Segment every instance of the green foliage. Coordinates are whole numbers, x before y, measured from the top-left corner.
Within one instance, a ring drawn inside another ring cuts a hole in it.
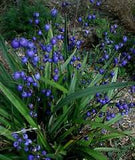
[[[54,93],[57,100],[51,107],[51,115],[47,119],[39,117],[42,123],[46,124],[45,128],[41,127],[36,121],[32,119],[28,113],[29,108],[25,107],[28,105],[29,101],[24,101],[20,99],[17,93],[15,86],[11,88],[12,82],[12,77],[10,77],[10,83],[3,85],[8,79],[7,72],[4,72],[0,83],[1,97],[3,97],[1,100],[1,120],[3,119],[5,121],[1,121],[3,126],[0,130],[1,135],[5,137],[8,141],[13,140],[10,135],[15,131],[20,131],[22,128],[31,127],[31,130],[35,130],[38,138],[38,143],[49,152],[48,156],[51,158],[60,160],[64,157],[70,157],[70,155],[76,155],[75,152],[77,152],[78,158],[84,158],[88,159],[92,158],[99,160],[108,159],[99,151],[118,151],[111,148],[98,148],[99,146],[95,144],[101,141],[107,140],[113,137],[115,138],[131,134],[127,132],[119,132],[103,122],[93,122],[88,119],[83,120],[83,116],[87,109],[86,105],[93,97],[96,92],[108,92],[111,99],[113,94],[110,94],[110,90],[121,88],[135,84],[134,82],[116,83],[109,84],[105,86],[103,85],[94,87],[94,84],[99,82],[102,80],[103,76],[99,74],[93,76],[93,82],[90,83],[89,88],[84,89],[79,86],[78,78],[80,77],[80,73],[76,70],[74,77],[68,81],[63,84],[60,82],[53,82],[49,77],[49,72],[46,77],[42,77],[39,83],[40,83],[41,89],[44,84],[52,89],[53,94]],[[11,71],[14,71],[14,68],[18,68],[19,64],[20,68],[24,68],[20,62],[12,64],[13,61],[16,61],[16,56],[13,56],[12,62],[10,58],[11,54],[7,53],[7,48],[4,43],[3,39],[1,38],[2,43],[1,47],[4,52],[4,54]],[[61,72],[65,71],[69,71],[69,73],[74,73],[74,68],[69,67],[69,62],[71,58],[70,56],[61,67]],[[111,134],[105,135],[101,135],[100,133],[102,129],[107,129],[105,130],[111,131]],[[86,127],[91,127],[83,133],[80,133],[79,129],[81,126]],[[87,57],[86,55],[83,62],[83,67],[85,68]],[[85,142],[84,137],[90,135],[90,139]],[[103,68],[107,68],[111,62],[110,60]],[[57,95],[57,91],[61,91],[59,95]],[[115,117],[112,122],[110,125],[115,122]],[[3,71],[3,67],[1,65],[0,69]],[[71,56],[73,56],[75,51],[72,52]],[[1,158],[5,157],[1,154]],[[45,132],[42,132],[43,128]],[[113,81],[115,82],[117,78]],[[116,121],[118,120],[116,116]],[[29,68],[26,69],[29,70]]]
[[[40,26],[45,27],[43,26],[51,20],[52,20],[51,16],[50,15],[50,10],[41,2],[35,2],[31,4],[30,2],[26,1],[20,1],[19,5],[15,6],[16,5],[11,5],[5,13],[3,13],[0,17],[1,25],[0,27],[1,33],[4,37],[5,39],[9,40],[14,38],[19,35],[22,36],[26,36],[27,34],[27,37],[31,38],[34,32],[34,26],[29,24],[29,20],[32,19],[33,19],[33,13],[38,11],[40,15]],[[57,21],[60,21],[60,17],[59,20]]]
[[[34,11],[40,11],[41,17],[41,29],[43,29],[45,22],[49,22],[51,25],[50,31],[43,33],[41,44],[34,42],[34,44],[37,48],[36,56],[38,54],[40,60],[37,66],[33,65],[30,57],[26,64],[21,64],[21,57],[17,54],[19,52],[25,55],[27,48],[20,47],[19,49],[13,50],[10,46],[6,45],[2,36],[0,36],[0,47],[2,51],[2,55],[8,66],[8,70],[2,63],[0,66],[0,73],[2,73],[0,77],[0,124],[1,122],[0,133],[1,138],[6,144],[2,150],[2,154],[0,154],[0,159],[4,160],[17,159],[26,159],[29,154],[37,155],[41,153],[31,150],[26,153],[23,149],[19,151],[15,151],[11,144],[16,140],[12,136],[13,132],[19,135],[23,135],[24,129],[32,141],[31,148],[40,145],[42,150],[47,150],[47,157],[57,160],[76,159],[81,160],[85,158],[87,160],[107,160],[107,152],[120,152],[119,147],[113,148],[106,146],[101,147],[100,144],[105,143],[109,140],[115,138],[115,139],[126,136],[131,136],[132,131],[120,131],[111,126],[122,118],[121,114],[119,113],[108,122],[106,119],[108,109],[116,109],[113,101],[120,90],[121,89],[135,85],[135,82],[118,82],[119,73],[119,66],[113,64],[113,60],[115,56],[121,54],[115,51],[112,44],[106,46],[107,53],[109,54],[109,59],[105,61],[102,65],[97,63],[102,54],[99,45],[93,46],[93,53],[89,58],[89,53],[84,51],[85,55],[76,47],[68,51],[67,18],[65,18],[65,29],[64,40],[57,42],[59,45],[52,45],[52,49],[49,54],[49,58],[53,58],[55,52],[61,51],[64,58],[63,61],[56,63],[43,62],[44,57],[48,55],[47,51],[43,52],[41,48],[42,44],[48,45],[53,37],[58,33],[54,26],[55,19],[51,20],[50,15],[48,15],[49,11],[45,12],[45,8],[41,5],[28,7],[24,2],[18,10],[11,8],[8,18],[12,15],[16,21],[14,21],[12,27],[16,27],[14,23],[19,23],[18,28],[15,33],[23,35],[27,34],[27,38],[32,37],[33,28],[27,28],[26,22],[20,26],[21,21],[27,22]],[[12,77],[15,71],[24,71],[27,75],[32,77],[38,85],[38,87],[30,86],[20,79],[17,81]],[[110,29],[107,20],[98,18],[95,22],[96,26],[101,26],[101,29],[97,29],[97,34],[99,38],[103,39],[103,32]],[[26,89],[32,89],[32,96],[24,98],[18,90],[17,92],[17,85],[21,84]],[[101,106],[97,101],[95,95],[97,92],[103,96],[108,96],[109,100],[110,101]],[[82,57],[76,63],[82,64],[79,70],[75,64],[71,65],[71,60],[76,55]],[[59,71],[59,79],[55,82],[53,78],[54,70],[57,67]],[[37,113],[38,117],[31,117],[29,103],[34,105],[33,111]],[[51,89],[52,97],[45,96],[42,92],[47,89]],[[93,117],[87,116],[88,111],[94,109],[97,111],[91,116]],[[40,73],[40,79],[36,80],[35,73]],[[101,68],[106,71],[102,74],[97,71]],[[89,83],[82,84],[82,80],[86,79],[86,81],[91,80]],[[113,77],[109,76],[111,70],[116,74]],[[101,117],[98,115],[102,112],[106,113]],[[113,36],[110,32],[109,34],[109,38]],[[89,72],[88,67],[93,67]],[[106,134],[102,134],[105,129]],[[22,33],[21,27],[24,29]],[[98,70],[94,68],[98,66]],[[107,80],[108,84],[104,84]],[[40,97],[40,101],[36,100]]]

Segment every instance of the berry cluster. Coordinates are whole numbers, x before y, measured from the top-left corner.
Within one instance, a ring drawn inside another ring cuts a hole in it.
[[[23,129],[21,133],[13,133],[12,135],[15,140],[13,143],[14,148],[17,150],[22,150],[28,154],[28,160],[35,160],[35,159],[39,160],[37,159],[42,160],[50,160],[52,159],[47,157],[47,153],[46,151],[41,149],[41,146],[35,143],[37,141],[29,139],[29,137],[25,129]]]

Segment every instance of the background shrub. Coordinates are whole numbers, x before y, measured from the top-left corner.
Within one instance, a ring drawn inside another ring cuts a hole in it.
[[[21,2],[17,5],[12,5],[3,13],[2,14],[0,18],[1,22],[1,24],[0,28],[1,32],[5,38],[9,40],[12,39],[18,35],[23,36],[31,37],[31,36],[33,33],[34,32],[33,25],[29,25],[29,21],[30,21],[34,12],[38,11],[40,15],[40,23],[42,27],[43,25],[51,20],[51,17],[49,13],[49,9],[41,2],[42,3],[36,2],[31,3],[28,1],[19,1]],[[58,19],[59,23],[60,21],[60,17]]]

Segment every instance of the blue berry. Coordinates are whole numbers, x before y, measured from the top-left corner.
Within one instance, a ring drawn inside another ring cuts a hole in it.
[[[92,19],[92,15],[88,15],[87,19],[90,20]]]
[[[96,93],[96,97],[99,97],[101,94],[100,93]]]
[[[13,133],[12,136],[14,139],[18,139],[19,137],[20,136],[16,133]]]
[[[28,96],[27,92],[23,91],[22,93],[22,97],[25,98]]]
[[[78,22],[82,22],[82,17],[79,17],[78,20]]]
[[[34,43],[32,41],[28,41],[28,47],[31,49],[35,47]]]
[[[51,90],[47,90],[45,94],[48,98],[51,94]]]
[[[107,61],[109,59],[109,55],[107,54],[105,54],[104,57]]]
[[[30,104],[28,105],[30,109],[33,109],[33,107],[34,109],[33,104]]]
[[[40,20],[39,19],[35,19],[35,24],[39,24]]]
[[[37,73],[33,76],[38,80],[40,79],[40,75],[41,74]]]
[[[18,141],[20,143],[24,142],[23,141],[22,138],[19,138]]]
[[[35,41],[38,39],[36,37],[32,37],[32,40]]]
[[[26,139],[28,139],[28,135],[27,134],[23,134],[23,138]]]
[[[88,25],[88,23],[84,23],[84,26],[87,27]]]
[[[55,37],[51,39],[51,44],[54,45],[57,43],[57,39]]]
[[[36,158],[32,155],[29,155],[28,158],[28,160],[34,160]]]
[[[131,89],[131,93],[135,93],[135,86],[133,86],[129,89]]]
[[[66,7],[70,4],[68,2],[62,2],[62,7]]]
[[[21,61],[24,65],[25,64],[28,62],[28,58],[24,56],[25,57],[22,57]]]
[[[123,43],[119,43],[119,48],[121,48],[125,45]]]
[[[18,147],[19,143],[20,142],[15,141],[13,144],[13,145],[15,148]]]
[[[29,48],[26,52],[27,56],[32,57],[35,55],[34,50],[30,49]]]
[[[99,73],[102,74],[104,74],[105,70],[104,72],[104,69],[99,69]]]
[[[115,65],[118,64],[118,58],[114,58],[114,61]]]
[[[117,52],[119,49],[119,45],[115,45],[114,47]]]
[[[111,118],[112,117],[108,116],[106,118],[107,121],[111,120]]]
[[[87,117],[90,117],[91,115],[91,113],[89,112],[87,112]]]
[[[96,1],[94,0],[89,0],[91,4],[92,2],[92,4]]]
[[[54,63],[58,63],[59,58],[57,57],[59,56],[53,56],[53,61]]]
[[[49,31],[51,27],[50,24],[46,24],[44,28],[46,30],[44,31]]]
[[[125,66],[127,64],[127,60],[125,60],[122,62],[122,66]]]
[[[128,39],[127,36],[123,36],[123,42],[127,42]]]
[[[58,10],[54,8],[54,9],[51,10],[51,15],[52,17],[56,17],[58,13]]]
[[[17,88],[18,91],[22,91],[23,90],[23,86],[22,85],[18,85]]]
[[[58,68],[55,68],[54,71],[57,75],[59,72]]]
[[[28,40],[24,38],[20,38],[19,42],[20,44],[20,46],[25,47],[27,47],[28,43]]]
[[[131,58],[130,54],[129,56],[128,54],[127,59],[130,60]]]
[[[15,49],[16,49],[20,47],[20,44],[18,40],[16,39],[15,39],[11,42],[11,46]]]
[[[38,32],[39,37],[40,36],[42,35],[42,31],[40,29]]]
[[[59,77],[57,74],[53,76],[53,80],[56,81],[58,81]]]
[[[95,18],[96,20],[96,15],[94,13],[92,16],[93,21]]]
[[[113,77],[114,77],[115,74],[114,71],[111,71],[110,76]]]
[[[46,151],[42,151],[42,155],[44,156],[48,153]]]
[[[37,151],[39,151],[41,148],[41,146],[39,145],[36,146]]]
[[[57,39],[60,40],[62,40],[62,35],[60,34],[61,35],[57,35]]]
[[[34,81],[32,77],[28,76],[27,79],[28,82],[32,83]]]
[[[21,75],[20,76],[20,72],[16,72],[13,74],[13,78],[16,80],[20,79]]]
[[[23,79],[25,76],[25,72],[23,71],[21,71],[20,74]]]
[[[96,6],[100,6],[101,4],[101,2],[96,2]]]
[[[37,18],[38,16],[39,18],[39,13],[38,12],[34,12],[33,15],[33,16]]]
[[[27,146],[28,146],[33,142],[31,140],[27,138],[25,141],[24,145]]]
[[[50,53],[52,50],[52,46],[53,45],[49,44],[48,45],[47,44],[45,48],[46,52]]]
[[[33,61],[36,62],[40,61],[39,60],[39,58],[40,57],[37,56],[33,57]]]
[[[115,114],[113,113],[109,116],[111,116],[111,118],[115,118]]]

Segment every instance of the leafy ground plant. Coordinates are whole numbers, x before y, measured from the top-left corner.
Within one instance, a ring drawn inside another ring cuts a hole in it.
[[[52,17],[50,16],[48,7],[44,6],[42,2],[36,2],[34,1],[33,3],[26,0],[27,1],[19,1],[19,4],[17,5],[13,4],[3,13],[2,13],[0,17],[1,25],[0,27],[1,33],[6,40],[10,40],[14,38],[17,35],[26,36],[30,38],[34,31],[33,26],[28,24],[31,23],[33,19],[32,20],[32,15],[34,11],[38,10],[39,14],[40,12],[40,17],[41,18],[37,17],[34,19],[34,23],[38,24],[41,26],[48,21],[52,20],[52,21],[56,22],[60,22],[60,17],[58,17],[56,21],[56,19],[51,19]]]
[[[39,24],[35,23],[35,34],[32,39],[21,37],[17,37],[11,42],[11,46],[6,46],[2,37],[0,37],[3,56],[7,62],[8,68],[7,70],[1,63],[0,68],[1,77],[0,75],[0,100],[1,104],[0,113],[0,121],[1,125],[0,129],[1,139],[3,143],[2,154],[0,154],[0,159],[3,160],[19,159],[38,160],[36,159],[47,160],[53,159],[60,160],[76,159],[80,160],[85,159],[107,160],[106,154],[101,152],[115,151],[119,152],[119,148],[100,147],[101,142],[105,142],[111,138],[118,138],[127,135],[131,135],[131,131],[119,131],[110,126],[117,121],[131,109],[135,104],[131,102],[127,102],[123,101],[115,102],[115,98],[118,92],[125,87],[130,87],[135,85],[135,82],[117,82],[117,78],[119,75],[119,66],[114,59],[116,55],[116,48],[108,49],[109,55],[102,64],[95,63],[94,69],[90,71],[86,68],[92,64],[89,61],[87,52],[82,53],[81,48],[82,41],[74,36],[71,36],[68,44],[67,25],[67,19],[65,19],[64,26],[49,21],[40,28]],[[50,16],[55,20],[58,14],[58,10],[54,8],[50,12]],[[34,20],[41,15],[37,12],[33,12],[33,20]],[[94,50],[96,54],[99,49],[97,45]],[[132,91],[134,92],[134,87],[132,87]],[[95,68],[97,64],[99,68]]]

